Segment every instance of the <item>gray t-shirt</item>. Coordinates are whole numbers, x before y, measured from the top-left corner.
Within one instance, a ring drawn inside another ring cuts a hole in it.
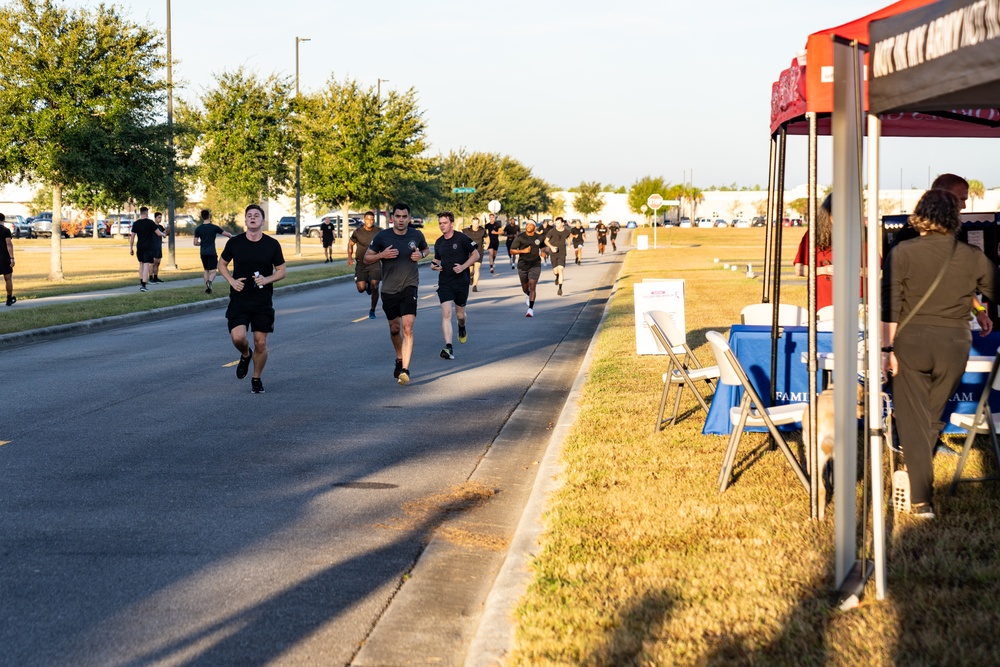
[[[412,253],[416,250],[427,250],[428,246],[422,233],[412,227],[408,227],[403,235],[397,234],[393,228],[382,230],[373,238],[369,248],[373,253],[379,253],[390,247],[396,248],[400,253],[394,258],[381,260],[382,277],[381,290],[383,294],[396,294],[411,286],[417,286],[419,282],[418,263],[411,259]]]

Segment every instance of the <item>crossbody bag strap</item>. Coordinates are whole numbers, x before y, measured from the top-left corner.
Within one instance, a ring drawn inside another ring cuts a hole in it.
[[[957,247],[958,242],[958,238],[953,238],[953,244],[947,260],[942,266],[932,284],[924,295],[901,323],[898,323],[895,334],[897,337],[899,333],[926,302],[930,297],[939,285],[945,274],[949,266]]]

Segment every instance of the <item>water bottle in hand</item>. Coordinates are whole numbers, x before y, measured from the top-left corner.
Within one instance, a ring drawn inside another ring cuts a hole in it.
[[[260,277],[261,275],[259,271],[254,271],[253,277],[255,280],[256,283],[256,278]],[[258,289],[263,289],[265,285],[261,284],[257,284]]]

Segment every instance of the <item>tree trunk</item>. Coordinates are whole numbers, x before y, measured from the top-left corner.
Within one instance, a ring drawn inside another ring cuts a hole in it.
[[[54,281],[60,281],[64,280],[64,276],[62,268],[61,251],[62,216],[61,211],[62,202],[61,197],[61,184],[53,184],[53,190],[52,213],[50,268],[49,280]]]
[[[349,214],[351,200],[347,200],[342,204],[341,217],[341,227],[342,233],[340,239],[340,249],[346,254],[348,246],[348,240],[351,234]]]

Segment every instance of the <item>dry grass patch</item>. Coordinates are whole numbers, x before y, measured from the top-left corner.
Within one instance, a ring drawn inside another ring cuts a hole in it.
[[[577,421],[564,447],[564,485],[551,501],[541,553],[534,562],[535,579],[518,610],[517,646],[510,665],[891,665],[1000,664],[1000,647],[994,632],[1000,625],[1000,551],[994,543],[1000,515],[995,487],[964,485],[956,499],[941,498],[955,463],[938,461],[939,520],[915,526],[904,516],[895,527],[890,554],[890,600],[876,603],[872,587],[859,610],[842,614],[833,609],[833,511],[822,524],[809,520],[808,497],[780,452],[762,448],[758,459],[720,496],[716,482],[726,438],[701,435],[704,415],[688,395],[680,424],[653,434],[665,359],[635,356],[632,283],[649,276],[686,278],[686,316],[690,344],[704,362],[712,359],[703,334],[709,328],[725,332],[745,304],[760,301],[760,281],[744,278],[745,264],[753,261],[758,274],[764,234],[759,230],[674,230],[671,247],[630,255],[599,338]],[[804,282],[788,280],[783,301],[805,304]],[[763,433],[745,436],[742,457],[766,442]],[[801,234],[787,234],[784,255],[787,265]],[[725,271],[711,261],[742,262],[742,271]]]

